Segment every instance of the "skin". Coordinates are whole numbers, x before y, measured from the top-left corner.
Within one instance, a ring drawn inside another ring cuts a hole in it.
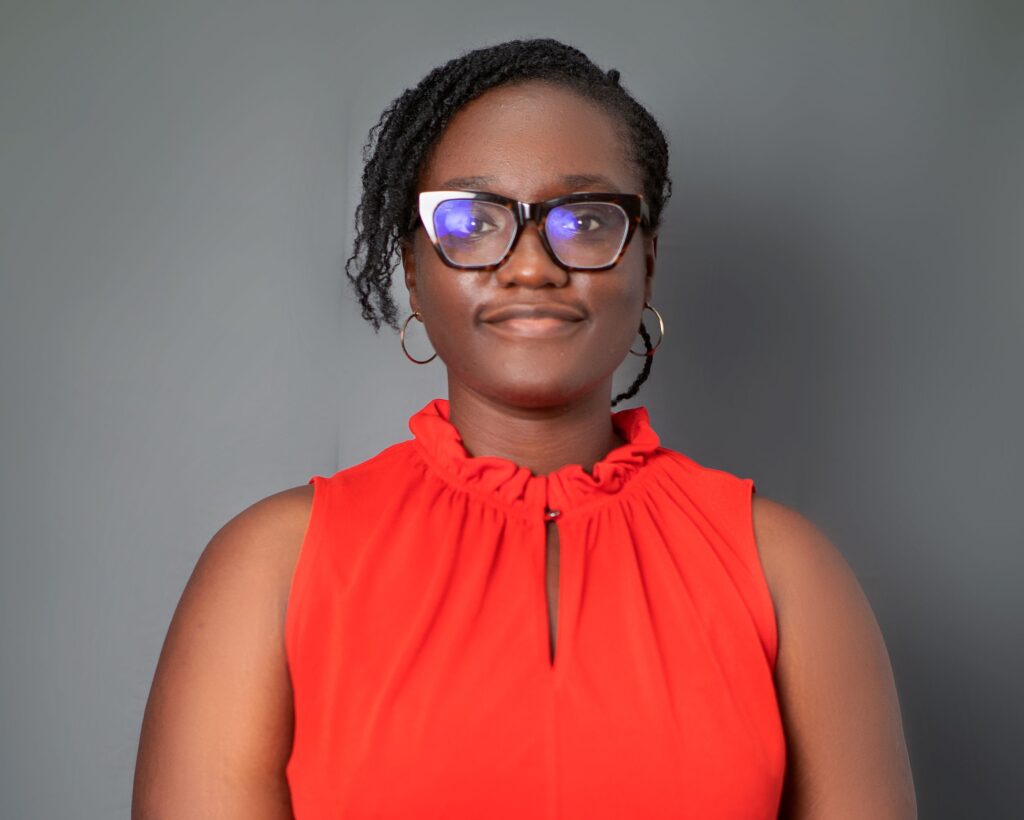
[[[544,251],[536,225],[528,224],[510,260],[495,272],[457,271],[445,265],[435,253],[424,230],[417,230],[402,254],[410,307],[421,315],[431,341],[446,366],[452,418],[470,454],[508,457],[541,475],[573,461],[588,466],[603,457],[617,442],[608,411],[613,373],[635,340],[644,302],[651,297],[656,238],[638,229],[615,269],[595,273],[565,272]],[[456,113],[421,173],[418,190],[478,189],[533,203],[577,191],[642,192],[640,177],[626,160],[617,125],[600,108],[568,91],[534,85],[496,88]],[[496,310],[511,305],[569,305],[585,317],[547,335],[542,327],[515,327],[483,321]]]
[[[158,665],[142,728],[133,799],[133,818],[291,818],[285,770],[292,739],[292,698],[284,649],[284,625],[290,582],[310,514],[312,487],[304,484],[258,501],[226,524],[203,551],[174,614]],[[612,373],[634,341],[644,299],[650,299],[656,258],[656,236],[637,231],[618,266],[602,273],[566,273],[549,260],[531,224],[506,264],[494,273],[458,272],[441,263],[420,227],[402,252],[411,309],[422,314],[428,335],[447,368],[452,419],[471,454],[506,457],[542,475],[570,462],[589,468],[619,443],[609,418]],[[780,642],[775,681],[789,752],[781,818],[916,818],[918,814],[892,669],[881,632],[861,587],[837,548],[806,518],[782,504],[755,495],[752,526],[776,612]],[[419,189],[474,188],[533,202],[578,190],[641,191],[638,175],[628,162],[617,125],[604,110],[564,89],[534,83],[493,89],[463,108],[452,120],[420,174]],[[503,306],[556,304],[576,310],[578,322],[538,319],[496,323],[485,321]],[[557,613],[557,527],[551,526],[548,544],[548,587],[552,650]],[[587,183],[571,176],[602,177]]]

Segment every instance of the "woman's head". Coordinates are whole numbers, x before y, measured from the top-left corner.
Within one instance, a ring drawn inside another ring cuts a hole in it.
[[[392,275],[401,254],[412,307],[422,315],[432,342],[453,376],[479,392],[495,391],[509,400],[533,404],[568,399],[610,378],[635,335],[653,271],[655,236],[670,189],[666,140],[654,118],[619,85],[617,72],[603,72],[578,50],[552,40],[515,41],[471,52],[435,70],[390,105],[372,131],[366,149],[362,200],[357,211],[355,249],[346,269],[358,293],[364,317],[377,328],[384,322],[397,327],[398,311],[390,291]],[[447,266],[416,216],[419,192],[450,189],[484,191],[530,204],[582,191],[622,194],[627,209],[630,194],[642,194],[647,216],[611,269],[592,272],[569,271],[545,250],[536,224],[527,222],[509,258],[494,271],[466,271]],[[522,327],[523,322],[488,321],[510,305],[539,305],[543,303],[581,320],[560,328]]]

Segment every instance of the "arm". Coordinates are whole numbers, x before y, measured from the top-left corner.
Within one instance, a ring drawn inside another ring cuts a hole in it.
[[[292,817],[289,792],[284,772],[292,741],[292,699],[284,648],[284,620],[291,577],[308,521],[313,487],[297,487],[261,500],[232,519],[213,537],[198,561],[175,612],[159,660],[143,721],[135,777],[132,812],[133,820],[172,820],[176,818],[245,818],[249,820],[284,820]]]
[[[809,520],[783,505],[755,496],[753,514],[755,535],[776,610],[779,633],[779,653],[776,668],[776,684],[788,747],[787,772],[780,817],[796,820],[823,818],[830,820],[911,820],[917,817],[916,799],[893,675],[884,640],[870,606],[856,578],[836,547]]]

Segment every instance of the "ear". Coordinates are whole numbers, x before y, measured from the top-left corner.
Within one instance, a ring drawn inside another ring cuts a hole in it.
[[[417,274],[413,238],[401,240],[401,256],[405,283],[409,296],[410,309],[415,313],[419,312],[417,285]]]
[[[652,296],[653,288],[653,281],[656,265],[658,235],[655,233],[646,239],[645,244],[645,265],[646,269],[644,290],[645,296],[645,301],[649,302]]]

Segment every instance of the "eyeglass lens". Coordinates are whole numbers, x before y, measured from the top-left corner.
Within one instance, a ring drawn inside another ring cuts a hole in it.
[[[517,225],[515,214],[508,208],[497,203],[471,199],[448,199],[438,204],[434,211],[433,222],[438,243],[446,258],[454,264],[465,266],[486,266],[498,264],[508,251],[515,237]],[[624,210],[618,204],[598,202],[575,202],[555,207],[546,215],[545,232],[552,251],[564,265],[574,268],[597,268],[609,265],[617,258],[628,231],[629,221]]]

